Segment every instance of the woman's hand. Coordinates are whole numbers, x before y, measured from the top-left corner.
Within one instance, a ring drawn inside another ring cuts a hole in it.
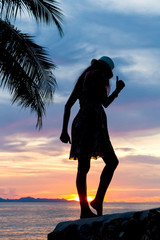
[[[125,87],[125,83],[121,80],[120,81],[117,75],[116,78],[116,88],[118,91],[119,92]]]
[[[71,144],[70,136],[69,136],[68,132],[62,132],[60,138],[60,140],[64,143],[68,143],[69,142]]]

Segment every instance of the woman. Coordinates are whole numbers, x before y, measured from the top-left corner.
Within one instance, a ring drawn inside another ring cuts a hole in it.
[[[114,171],[118,165],[118,161],[110,141],[107,126],[107,119],[103,107],[107,108],[118,95],[125,85],[123,81],[118,79],[118,75],[116,82],[116,89],[109,97],[110,87],[110,80],[113,76],[112,69],[114,68],[114,64],[111,58],[104,56],[99,59],[100,60],[93,59],[90,66],[84,71],[78,79],[76,84],[65,106],[62,132],[60,138],[61,141],[65,143],[71,143],[70,159],[78,159],[78,167],[76,183],[78,193],[80,201],[81,211],[80,218],[88,218],[102,215],[103,201],[105,194],[113,175]],[[97,159],[98,157],[102,158],[105,164],[105,166],[102,172],[98,189],[95,198],[90,204],[97,212],[97,215],[92,212],[87,201],[87,196],[86,177],[90,167],[90,159],[92,158]],[[78,98],[80,105],[80,109],[73,121],[72,126],[72,143],[68,133],[68,124],[70,116],[70,110]]]

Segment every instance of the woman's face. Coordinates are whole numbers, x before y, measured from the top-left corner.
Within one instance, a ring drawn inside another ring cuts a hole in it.
[[[104,72],[106,76],[106,77],[108,80],[112,78],[113,77],[113,73],[110,69],[110,71],[106,71]]]
[[[108,79],[111,79],[113,77],[113,73],[109,66],[106,64],[104,64],[102,70]]]

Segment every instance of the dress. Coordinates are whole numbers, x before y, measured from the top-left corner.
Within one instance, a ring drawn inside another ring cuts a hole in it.
[[[74,119],[72,124],[71,135],[71,142],[70,158],[75,160],[80,159],[92,158],[97,159],[98,157],[107,158],[111,155],[115,155],[109,136],[107,126],[107,118],[103,106],[106,107],[114,100],[117,95],[116,91],[112,93],[108,98],[107,91],[104,87],[105,75],[97,70],[93,70],[86,73],[84,80],[83,87],[79,97],[80,109],[78,113]]]

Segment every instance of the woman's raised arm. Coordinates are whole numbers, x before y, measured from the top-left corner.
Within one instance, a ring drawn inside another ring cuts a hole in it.
[[[106,108],[111,104],[118,95],[123,88],[125,87],[125,83],[121,80],[120,81],[117,75],[116,77],[116,88],[114,92],[113,90],[113,93],[109,96],[108,97],[106,92],[104,95],[103,102],[103,106]]]

